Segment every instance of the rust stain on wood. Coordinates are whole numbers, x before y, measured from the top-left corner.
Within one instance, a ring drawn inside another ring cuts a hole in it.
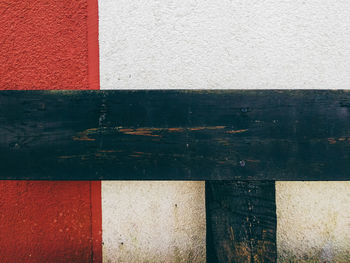
[[[185,130],[182,128],[168,128],[168,130],[167,128],[168,132],[182,132]]]
[[[83,154],[79,155],[75,155],[59,156],[56,158],[61,159],[74,159],[78,158],[76,159],[86,160],[90,158],[91,158],[91,154]]]
[[[336,144],[338,142],[346,142],[346,141],[350,142],[350,137],[341,137],[337,138],[331,137],[327,139],[330,145],[331,144]]]
[[[148,127],[132,128],[116,127],[107,129],[108,132],[113,132],[113,131],[128,135],[144,136],[155,137],[161,137],[161,133],[167,132],[170,133],[182,133],[186,131],[214,130],[218,130],[225,129],[227,126],[209,126],[207,127],[200,127],[186,128],[176,127],[164,128]],[[106,132],[105,127],[101,127],[99,128],[90,128],[78,133],[77,135],[73,137],[73,140],[78,141],[94,141],[97,139],[88,137],[99,132]],[[243,129],[238,131],[228,131],[228,133],[236,133],[243,132]]]
[[[206,129],[206,127],[193,127],[195,128],[190,128],[187,130],[191,131],[195,131],[202,130]]]
[[[248,129],[243,129],[239,130],[234,130],[226,131],[226,133],[231,134],[243,133],[248,131]]]
[[[97,139],[91,138],[88,136],[91,134],[93,134],[97,132],[98,130],[98,128],[90,128],[78,133],[76,137],[75,135],[73,138],[73,140],[78,141],[94,141]]]
[[[160,135],[158,134],[154,134],[154,132],[156,132],[160,130],[161,129],[155,128],[139,128],[135,129],[119,129],[119,132],[121,132],[128,135],[148,136],[153,137],[160,137]]]

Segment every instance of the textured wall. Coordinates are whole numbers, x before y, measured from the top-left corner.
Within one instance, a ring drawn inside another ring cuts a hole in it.
[[[0,181],[0,262],[10,262],[17,263],[26,262],[30,263],[49,262],[61,263],[72,262],[77,262],[86,263],[91,262],[92,254],[91,210],[90,195],[90,182],[21,181]]]
[[[151,0],[129,1],[99,0],[100,28],[100,53],[101,89],[163,89],[176,88],[249,89],[253,88],[274,89],[282,88],[299,89],[350,89],[350,1],[296,0],[277,1],[213,0],[204,1],[194,0]],[[325,182],[312,184],[300,182],[291,182],[287,184],[279,183],[277,188],[279,221],[278,242],[279,258],[281,262],[290,258],[290,252],[300,259],[301,254],[307,260],[316,262],[320,260],[332,258],[338,260],[346,258],[346,253],[343,248],[350,246],[343,234],[348,232],[349,221],[347,215],[338,209],[347,211],[350,206],[348,195],[350,187],[349,183],[339,183]],[[134,218],[139,225],[143,225],[142,231],[138,227],[138,235],[150,235],[151,216],[141,216],[143,221]],[[157,190],[151,188],[144,196],[156,203]],[[130,193],[130,198],[134,198],[133,183],[125,183],[122,190]],[[144,250],[147,256],[149,245],[141,245],[137,247]],[[168,187],[177,190],[176,183],[168,182]],[[289,194],[295,189],[297,196]],[[340,233],[339,228],[345,228],[344,233]],[[131,211],[127,218],[132,218]],[[128,254],[122,254],[127,258]],[[159,225],[165,224],[166,220]]]
[[[204,182],[154,182],[136,181],[130,182],[118,181],[103,181],[102,186],[103,256],[104,262],[190,262],[205,262],[206,249],[205,236],[206,228]]]
[[[248,1],[150,0],[131,1],[100,0],[101,89],[118,88],[241,88],[350,88],[350,26],[350,3],[346,1],[305,1],[299,0],[277,1]],[[88,87],[87,1],[66,1],[40,0],[32,1],[6,0],[0,2],[0,89],[63,89],[84,88]],[[104,202],[104,206],[108,211],[104,220],[104,261],[143,261],[148,259],[156,261],[184,261],[191,258],[199,262],[204,259],[204,188],[203,183],[191,183],[166,182],[156,186],[151,182],[144,183],[130,182],[103,182],[105,193],[118,202]],[[1,244],[1,261],[15,261],[8,256],[18,255],[30,262],[57,261],[57,253],[68,255],[74,261],[90,261],[90,252],[86,232],[90,231],[90,221],[79,216],[88,216],[89,209],[87,197],[89,190],[84,183],[73,186],[71,193],[62,183],[45,183],[38,188],[29,182],[1,182],[1,216],[8,219],[1,221],[0,236],[13,236],[12,243]],[[344,248],[349,247],[348,240],[344,235],[348,233],[348,217],[344,213],[349,205],[349,184],[318,183],[314,184],[294,182],[283,187],[283,182],[278,185],[278,211],[281,222],[278,233],[280,260],[289,258],[290,254],[307,259],[344,261],[348,257]],[[66,204],[77,210],[64,211],[59,225],[55,225],[55,219]],[[74,220],[76,228],[67,230],[73,234],[60,235]],[[80,220],[85,220],[81,231],[79,227]],[[41,223],[43,218],[49,219],[46,224]],[[83,243],[76,243],[76,238],[81,238]],[[26,254],[25,248],[34,253]],[[295,190],[299,195],[290,195]],[[43,249],[52,253],[43,254]],[[67,252],[58,249],[66,247]],[[11,252],[5,254],[4,249]]]
[[[88,52],[87,29],[87,0],[64,1],[46,0],[32,0],[28,1],[18,0],[2,0],[0,4],[0,89],[81,89],[88,88]]]
[[[279,262],[330,262],[345,263],[350,262],[350,182],[276,182],[277,225],[277,236],[278,256]]]
[[[138,1],[122,0],[99,0],[100,24],[101,88],[143,89],[148,88],[240,88],[263,88],[267,89],[286,88],[350,88],[350,5],[350,1],[298,0],[281,0],[257,1],[235,0],[161,0],[142,0]]]
[[[88,26],[87,22],[88,6],[87,0],[62,1],[48,0],[1,0],[0,5],[0,90],[7,89],[29,90],[34,89],[88,89]],[[29,181],[0,181],[0,262],[91,262],[92,258],[96,258],[101,249],[93,245],[98,242],[99,237],[94,236],[95,227],[92,223],[92,191],[90,182],[65,182]]]

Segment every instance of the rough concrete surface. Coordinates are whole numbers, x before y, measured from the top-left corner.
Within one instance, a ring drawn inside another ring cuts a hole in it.
[[[277,227],[277,235],[278,257],[278,262],[330,262],[345,263],[350,262],[350,182],[276,182]]]
[[[102,181],[102,188],[103,262],[128,262],[205,262],[206,252],[206,230],[204,182],[181,182],[139,181]]]
[[[341,89],[350,88],[350,2],[342,0],[336,1],[312,0],[279,0],[257,1],[235,0],[209,0],[205,1],[195,0],[142,0],[138,1],[122,0],[99,0],[101,89],[115,88],[122,89],[161,89],[166,88],[225,89],[234,88],[243,89],[314,88],[323,89],[336,88]]]

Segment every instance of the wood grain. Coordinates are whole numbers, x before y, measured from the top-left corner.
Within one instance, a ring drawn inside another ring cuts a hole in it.
[[[207,262],[217,263],[251,263],[276,262],[277,255],[276,251],[276,217],[275,194],[275,185],[273,181],[206,181],[206,188],[207,246]]]
[[[109,179],[138,180],[320,180],[350,180],[350,123],[349,119],[350,93],[344,91],[180,91],[0,91],[0,160],[1,168],[0,179],[34,179],[79,180]]]

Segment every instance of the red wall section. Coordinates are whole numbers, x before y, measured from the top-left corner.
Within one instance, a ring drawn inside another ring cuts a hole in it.
[[[92,216],[91,201],[93,199],[97,200],[97,205],[100,197],[91,195],[91,190],[96,191],[91,186],[91,182],[62,181],[58,182],[48,181],[0,181],[0,191],[1,195],[0,204],[0,262],[24,262],[28,263],[57,262],[81,262],[92,262],[93,255],[93,251],[101,252],[101,248],[93,248],[92,217],[98,218],[102,215],[96,215]],[[95,262],[100,262],[100,258],[95,258]]]
[[[99,89],[98,9],[97,0],[2,0],[0,4],[0,90],[69,89]],[[98,263],[102,262],[102,221],[101,198],[101,182],[78,181],[0,181],[0,262],[15,262],[36,263],[49,262],[56,263],[91,262]]]
[[[87,0],[6,0],[2,0],[0,4],[0,89],[88,89],[88,84],[88,9]]]

